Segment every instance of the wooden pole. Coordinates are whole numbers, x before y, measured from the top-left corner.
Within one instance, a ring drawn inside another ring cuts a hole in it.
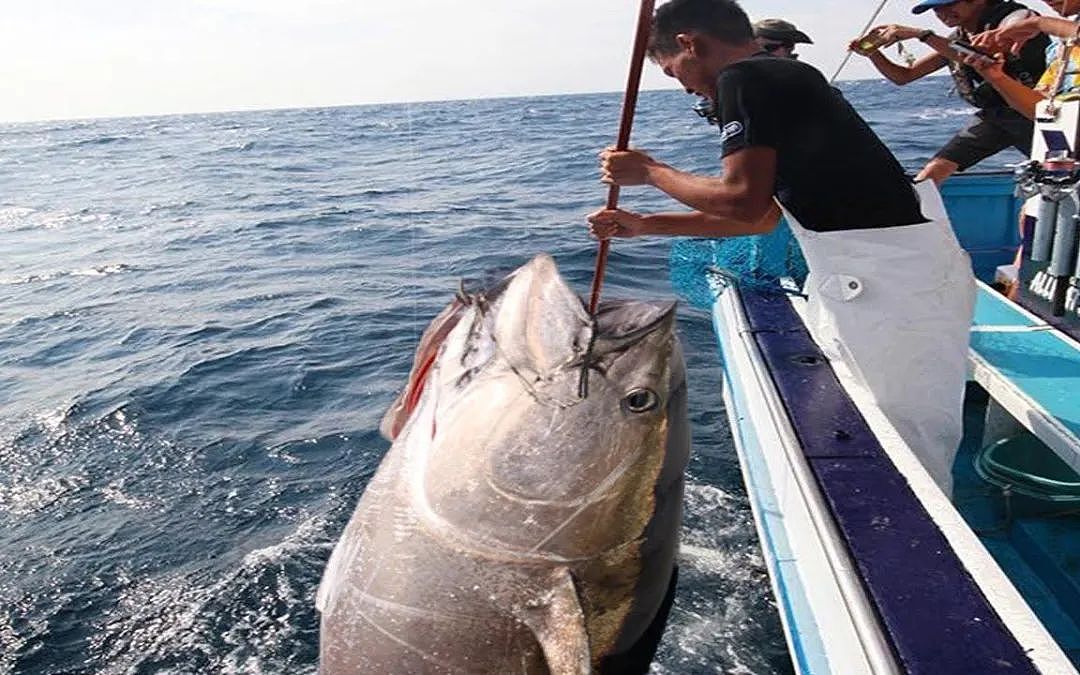
[[[654,0],[642,0],[639,12],[636,34],[631,58],[629,74],[624,94],[621,118],[617,141],[615,146],[616,150],[624,150],[628,148],[645,55],[652,23],[654,7]],[[611,240],[605,239],[600,242],[593,278],[589,307],[589,314],[595,314],[599,301]],[[613,185],[609,187],[606,205],[607,210],[617,208],[619,196],[619,186]]]

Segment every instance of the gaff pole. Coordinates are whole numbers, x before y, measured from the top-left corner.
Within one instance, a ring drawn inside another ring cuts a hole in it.
[[[654,0],[642,0],[639,12],[636,34],[631,59],[629,73],[622,106],[621,120],[615,150],[624,150],[628,148],[643,66],[654,10]],[[591,290],[589,309],[590,315],[595,315],[597,308],[605,271],[610,244],[609,238],[600,241]],[[608,191],[606,209],[617,209],[619,195],[619,186],[611,185]]]

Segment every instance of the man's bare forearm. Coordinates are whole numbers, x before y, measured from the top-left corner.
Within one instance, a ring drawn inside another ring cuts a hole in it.
[[[760,234],[770,231],[775,227],[781,214],[779,208],[774,204],[757,222],[749,223],[739,220],[734,220],[697,211],[682,213],[661,213],[642,216],[644,234],[675,236],[714,237],[727,237]]]
[[[946,62],[945,57],[939,54],[921,58],[912,67],[902,66],[891,61],[878,49],[868,55],[869,60],[882,75],[895,84],[903,85],[919,79],[945,66]],[[942,39],[932,35],[928,43]],[[950,48],[949,53],[953,53]]]
[[[1037,104],[1046,98],[1042,93],[1025,85],[1003,73],[991,75],[987,78],[990,83],[1003,97],[1009,106],[1021,113],[1029,119],[1034,119]]]
[[[1076,38],[1079,34],[1080,26],[1078,23],[1066,18],[1046,16],[1033,17],[1037,27],[1040,32],[1053,36],[1061,38]]]
[[[699,212],[704,216],[710,216],[718,222],[728,223],[733,227],[744,227],[755,228],[770,204],[762,204],[752,198],[742,186],[732,184],[723,177],[701,176],[680,171],[663,164],[658,164],[649,170],[649,183],[677,200]]]

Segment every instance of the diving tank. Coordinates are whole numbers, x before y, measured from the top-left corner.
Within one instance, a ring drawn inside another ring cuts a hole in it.
[[[1059,202],[1053,192],[1044,188],[1038,198],[1037,218],[1033,235],[1030,259],[1035,262],[1044,262],[1049,260],[1055,231],[1058,220]]]
[[[1068,193],[1057,203],[1056,226],[1052,241],[1052,249],[1050,256],[1049,274],[1055,277],[1070,277],[1075,269],[1077,246],[1077,206],[1075,193]]]

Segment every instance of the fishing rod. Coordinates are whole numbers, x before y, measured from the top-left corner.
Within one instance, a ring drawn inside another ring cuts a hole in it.
[[[620,151],[628,149],[631,130],[638,94],[642,70],[653,16],[654,0],[642,0],[639,12],[636,34],[632,53],[628,78],[623,100],[621,120],[615,149]],[[604,239],[600,241],[593,277],[589,307],[590,316],[596,314],[610,246],[610,239]],[[608,210],[617,208],[619,196],[619,185],[610,185],[606,205]]]
[[[887,4],[888,0],[882,0],[877,8],[858,35],[862,36],[866,34],[869,29],[874,23]],[[834,83],[837,78],[848,62],[852,54],[848,49],[841,63],[829,81],[830,84]]]

